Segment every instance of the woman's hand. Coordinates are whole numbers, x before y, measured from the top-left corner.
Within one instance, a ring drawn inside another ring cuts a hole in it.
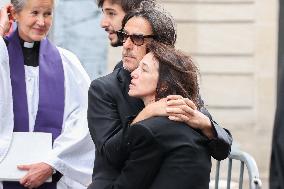
[[[13,22],[13,19],[11,13],[10,15],[10,11],[12,7],[12,5],[11,4],[7,4],[7,5],[1,8],[0,11],[0,36],[4,37],[10,30],[11,26]]]
[[[145,107],[144,108],[137,116],[133,121],[132,124],[136,123],[145,119],[147,119],[151,117],[160,116],[168,116],[167,112],[166,111],[167,104],[167,100],[168,99],[164,98],[158,101],[151,103]]]
[[[22,170],[27,171],[29,172],[20,180],[20,184],[21,184],[25,187],[30,189],[35,188],[37,188],[43,184],[48,178],[52,176],[53,170],[53,168],[49,165],[45,163],[41,162],[42,163],[38,163],[27,165],[20,165],[19,164],[18,169]]]

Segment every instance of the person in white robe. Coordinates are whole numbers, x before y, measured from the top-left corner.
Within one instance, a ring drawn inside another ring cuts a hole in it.
[[[2,162],[9,148],[12,137],[13,127],[12,128],[13,122],[13,113],[12,94],[11,87],[10,82],[11,84],[10,78],[9,61],[8,52],[5,44],[3,38],[0,37],[0,92],[0,125],[1,123],[0,130],[0,163]]]
[[[54,184],[56,189],[63,189],[67,188],[76,189],[85,188],[90,184],[95,153],[95,147],[90,136],[87,124],[87,111],[88,89],[90,84],[90,80],[77,57],[69,51],[56,46],[53,50],[57,51],[59,56],[62,72],[63,90],[62,124],[60,126],[60,133],[54,137],[53,148],[49,155],[39,163],[28,165],[20,165],[19,169],[26,170],[27,174],[23,177],[18,185],[23,188],[36,188],[39,186],[44,187],[46,179],[54,174],[58,174],[60,180]],[[44,48],[44,44],[51,44],[46,37],[52,22],[52,14],[54,7],[54,0],[45,0],[41,1],[33,0],[13,0],[12,4],[1,9],[0,20],[0,106],[0,163],[5,157],[8,151],[12,138],[12,134],[16,127],[17,116],[15,112],[15,107],[13,92],[14,87],[13,84],[13,69],[11,68],[15,59],[20,59],[11,52],[15,49],[13,40],[19,38],[19,43],[23,44],[23,48],[33,48],[37,43],[39,50],[39,65],[35,66],[26,65],[26,59],[23,67],[27,108],[27,122],[28,127],[26,132],[36,132],[38,117],[41,107],[41,65]],[[9,23],[8,12],[11,12],[14,18],[18,18],[18,27],[13,34],[4,40],[4,35],[9,29]],[[35,22],[28,32],[23,32],[31,21],[31,18],[23,17],[24,13],[35,18]],[[11,183],[7,184],[0,182],[0,189],[12,189]],[[32,27],[38,27],[34,34],[27,33],[33,29]],[[52,60],[52,56],[46,60]],[[53,93],[52,89],[49,93]],[[56,115],[52,112],[51,115]],[[12,182],[12,185],[16,183]]]

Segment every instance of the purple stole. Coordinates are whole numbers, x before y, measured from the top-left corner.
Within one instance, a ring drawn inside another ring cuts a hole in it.
[[[61,57],[57,48],[50,43],[48,39],[44,39],[40,42],[39,63],[39,101],[38,110],[35,123],[34,132],[43,132],[52,133],[52,140],[56,139],[61,133],[63,123],[64,107],[65,94],[64,85],[64,71]],[[10,69],[13,100],[14,122],[14,132],[29,132],[29,121],[26,88],[25,78],[24,59],[22,49],[19,38],[18,32],[17,30],[7,37],[8,43],[8,50],[10,62]],[[4,189],[23,189],[24,187],[16,182],[4,182]],[[45,183],[38,189],[56,189],[56,183]]]

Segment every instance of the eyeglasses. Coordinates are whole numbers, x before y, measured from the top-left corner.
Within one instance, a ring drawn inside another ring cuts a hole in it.
[[[123,31],[119,30],[118,32],[117,30],[117,35],[119,40],[123,43],[125,43],[129,36],[131,40],[135,45],[140,46],[144,44],[145,38],[152,38],[156,37],[153,35],[149,35],[135,34],[130,35],[126,33]]]

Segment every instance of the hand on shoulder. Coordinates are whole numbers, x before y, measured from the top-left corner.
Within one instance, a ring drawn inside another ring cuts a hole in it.
[[[214,134],[214,130],[211,123],[210,119],[205,115],[202,112],[198,111],[196,105],[191,100],[187,98],[183,98],[182,96],[178,95],[171,95],[167,97],[168,101],[167,102],[167,112],[169,115],[169,119],[175,121],[183,122],[187,124],[189,126],[195,129],[200,129],[204,135],[211,139],[215,137]]]

